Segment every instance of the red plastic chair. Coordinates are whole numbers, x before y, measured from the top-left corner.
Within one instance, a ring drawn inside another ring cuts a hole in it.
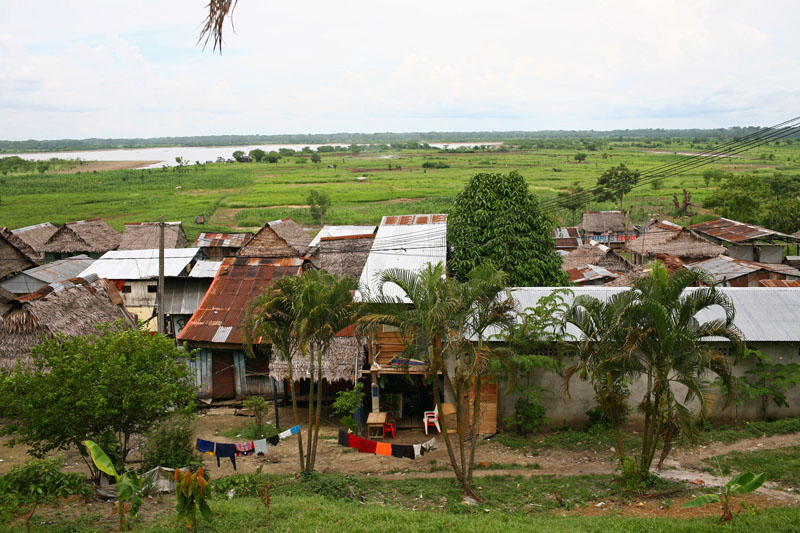
[[[384,438],[387,438],[388,434],[391,434],[393,440],[396,437],[394,424],[392,423],[388,423],[388,422],[383,425]]]

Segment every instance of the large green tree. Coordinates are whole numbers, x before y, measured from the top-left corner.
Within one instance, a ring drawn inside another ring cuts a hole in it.
[[[629,193],[638,182],[640,175],[639,171],[630,170],[623,162],[617,166],[612,167],[608,169],[598,178],[596,196],[599,201],[616,201],[621,209],[624,196]]]
[[[133,435],[146,433],[159,421],[170,415],[170,409],[189,404],[197,393],[186,361],[187,353],[176,347],[172,340],[164,336],[136,329],[123,329],[105,325],[94,335],[70,337],[58,336],[31,347],[31,360],[29,364],[19,362],[14,368],[0,372],[0,412],[9,422],[3,426],[1,433],[15,436],[13,441],[27,444],[35,457],[41,457],[54,450],[73,448],[78,449],[96,481],[99,475],[82,441],[88,440],[107,442],[114,437],[123,469]]]
[[[529,190],[524,178],[515,170],[507,174],[482,173],[473,176],[457,197],[448,217],[447,241],[453,250],[447,265],[458,280],[465,280],[472,269],[484,263],[489,263],[506,273],[508,286],[557,286],[566,284],[569,278],[561,268],[561,257],[556,253],[552,232],[554,222],[539,209],[537,199]]]

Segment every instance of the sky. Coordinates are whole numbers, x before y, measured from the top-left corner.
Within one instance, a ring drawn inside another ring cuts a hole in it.
[[[3,0],[4,17],[0,18],[0,140],[106,137],[143,137],[197,135],[417,131],[599,130],[643,128],[708,128],[775,124],[800,114],[800,48],[797,37],[800,13],[796,0],[496,1],[407,0],[402,2],[348,0],[291,2],[240,0],[226,29],[222,55],[197,44],[208,0],[138,0],[134,2],[39,0]]]

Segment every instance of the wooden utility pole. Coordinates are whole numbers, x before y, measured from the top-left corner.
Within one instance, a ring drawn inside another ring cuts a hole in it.
[[[157,312],[157,320],[158,332],[161,334],[165,334],[165,319],[163,305],[164,279],[164,242],[165,224],[164,217],[163,214],[160,218],[159,227],[159,268],[157,294],[156,300]]]

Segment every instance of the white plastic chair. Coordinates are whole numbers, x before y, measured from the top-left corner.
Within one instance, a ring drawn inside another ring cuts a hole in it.
[[[424,424],[425,434],[428,435],[428,429],[429,425],[434,425],[436,428],[438,433],[441,433],[439,422],[438,405],[436,405],[433,411],[428,411],[424,412],[424,416],[423,420]]]

